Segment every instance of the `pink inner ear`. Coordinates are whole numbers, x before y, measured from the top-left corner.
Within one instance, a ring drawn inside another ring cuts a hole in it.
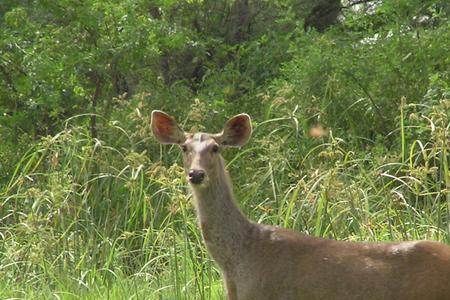
[[[165,116],[161,116],[156,119],[156,126],[155,126],[159,134],[160,134],[164,136],[169,136],[172,134],[174,126],[174,121],[169,118],[168,118]]]
[[[245,121],[241,118],[236,118],[231,120],[229,126],[230,124],[230,129],[234,131],[234,132],[239,134],[244,132],[247,126],[244,125],[246,125]]]

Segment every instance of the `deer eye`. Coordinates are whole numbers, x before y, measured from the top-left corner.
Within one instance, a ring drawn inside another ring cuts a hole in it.
[[[187,152],[188,148],[186,145],[181,145],[181,148],[183,152]]]
[[[218,145],[213,145],[212,148],[212,152],[216,153],[220,150],[219,149]]]

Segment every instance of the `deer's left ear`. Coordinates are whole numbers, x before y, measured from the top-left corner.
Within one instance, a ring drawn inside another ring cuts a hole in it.
[[[225,146],[240,147],[246,144],[249,140],[251,136],[252,132],[251,117],[247,114],[240,114],[235,116],[228,120],[222,132],[215,135],[215,139],[220,145]]]
[[[151,117],[151,128],[154,135],[159,142],[163,144],[180,144],[185,142],[186,138],[183,130],[179,127],[174,119],[167,114],[161,111],[153,110]]]

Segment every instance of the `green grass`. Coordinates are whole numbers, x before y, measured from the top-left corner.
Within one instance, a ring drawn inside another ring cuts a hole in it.
[[[84,129],[72,126],[30,148],[18,163],[10,179],[2,188],[0,197],[0,296],[5,299],[226,299],[220,273],[206,252],[197,226],[195,213],[176,147],[162,147],[153,142],[139,140],[115,125],[105,129],[104,140],[92,140]],[[350,241],[375,241],[431,239],[449,243],[449,199],[450,177],[448,166],[448,128],[443,128],[437,133],[424,126],[427,140],[412,139],[402,121],[399,132],[400,150],[387,152],[373,148],[369,151],[353,152],[351,144],[334,136],[320,141],[298,137],[298,128],[284,119],[273,119],[256,126],[253,140],[247,148],[225,152],[237,197],[244,212],[254,221],[291,228],[317,236]]]

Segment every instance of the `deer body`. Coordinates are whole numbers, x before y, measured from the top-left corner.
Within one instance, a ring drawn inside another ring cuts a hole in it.
[[[440,243],[428,241],[396,242],[388,243],[357,243],[329,240],[310,236],[286,229],[256,224],[248,220],[239,209],[234,198],[231,183],[219,151],[223,146],[243,146],[251,136],[250,118],[246,115],[238,115],[228,121],[222,133],[216,134],[197,133],[186,135],[169,115],[155,110],[152,114],[152,129],[155,136],[161,143],[180,144],[183,150],[184,167],[192,188],[200,227],[208,251],[222,271],[229,300],[238,300],[363,299],[397,300],[410,299],[450,300],[450,247]]]

